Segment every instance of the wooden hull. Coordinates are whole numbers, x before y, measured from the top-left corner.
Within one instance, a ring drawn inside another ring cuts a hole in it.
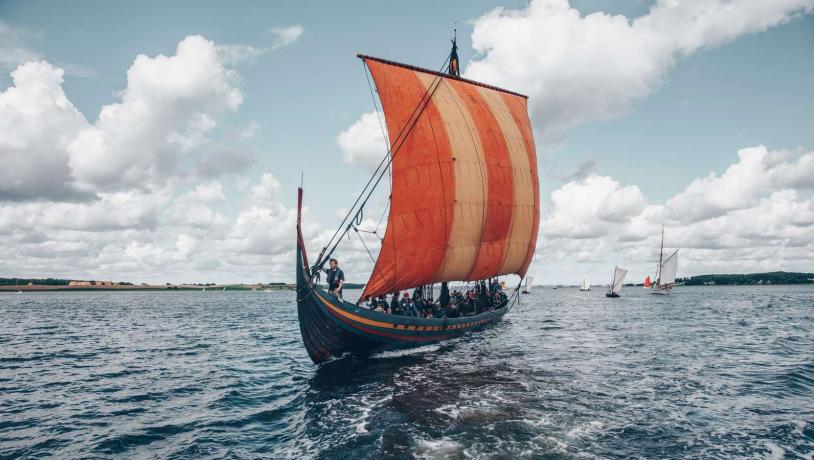
[[[347,353],[364,355],[377,350],[419,346],[460,336],[498,322],[510,308],[510,301],[506,301],[501,308],[472,316],[442,319],[401,316],[372,311],[342,300],[320,288],[306,286],[300,291],[303,295],[298,297],[298,313],[300,328],[304,344],[309,355],[316,364]]]

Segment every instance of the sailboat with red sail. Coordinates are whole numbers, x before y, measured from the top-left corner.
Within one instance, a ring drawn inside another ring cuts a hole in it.
[[[478,294],[474,311],[459,317],[421,317],[390,314],[350,303],[318,286],[318,275],[346,233],[357,229],[367,200],[384,177],[390,180],[389,214],[379,253],[361,298],[366,299],[419,288],[444,311],[451,303],[450,286],[455,282],[478,286],[498,285],[497,276],[514,274],[523,279],[534,255],[540,214],[537,160],[525,95],[460,77],[456,44],[440,72],[370,56],[359,55],[373,79],[383,111],[389,139],[387,153],[332,238],[310,266],[301,229],[301,212],[298,212],[296,263],[298,316],[303,341],[311,359],[317,363],[348,353],[364,354],[378,349],[416,346],[457,337],[500,321],[519,298],[520,284],[496,297],[487,307]],[[297,207],[301,210],[303,193],[300,187]],[[434,287],[440,287],[440,295],[434,300]]]

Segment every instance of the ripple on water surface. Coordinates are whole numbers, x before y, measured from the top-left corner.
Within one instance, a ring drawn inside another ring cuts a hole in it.
[[[374,458],[701,457],[811,457],[814,452],[814,287],[805,287],[677,288],[672,296],[659,298],[631,288],[619,299],[606,299],[601,291],[582,293],[574,289],[538,289],[498,325],[478,334],[410,350],[383,351],[366,358],[346,357],[315,367],[301,346],[293,292],[93,292],[0,294],[0,457],[170,457]]]

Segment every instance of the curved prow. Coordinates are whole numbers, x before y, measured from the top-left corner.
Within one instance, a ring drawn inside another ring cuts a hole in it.
[[[298,189],[297,215],[296,228],[297,237],[296,260],[296,275],[298,299],[301,299],[309,282],[308,267],[309,267],[301,226],[303,191],[301,186]]]

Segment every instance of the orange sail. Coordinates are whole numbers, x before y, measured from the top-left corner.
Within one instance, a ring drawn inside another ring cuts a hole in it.
[[[650,288],[652,284],[651,281],[650,276],[647,276],[644,282],[644,288]]]
[[[361,55],[374,78],[385,116],[393,159],[390,214],[380,253],[363,295],[379,295],[434,282],[483,279],[504,274],[525,275],[534,253],[539,223],[539,203],[537,161],[525,96],[457,77]]]

